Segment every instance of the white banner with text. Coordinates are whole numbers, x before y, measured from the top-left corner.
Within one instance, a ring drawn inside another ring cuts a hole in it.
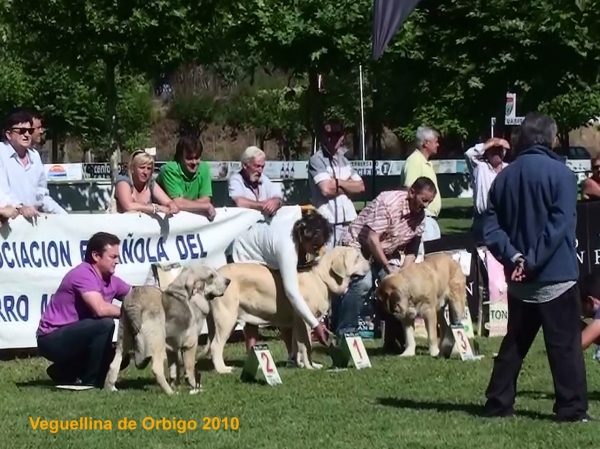
[[[212,223],[202,216],[183,212],[167,219],[138,213],[102,215],[78,214],[45,216],[32,223],[21,217],[0,227],[0,349],[33,348],[37,346],[35,335],[41,315],[64,276],[83,259],[88,239],[95,233],[101,231],[114,234],[121,239],[120,252],[120,263],[117,267],[116,274],[131,285],[142,285],[146,283],[153,263],[206,263],[216,268],[226,264],[225,252],[228,246],[251,226],[262,218],[262,214],[257,211],[239,208],[219,208],[215,219]]]

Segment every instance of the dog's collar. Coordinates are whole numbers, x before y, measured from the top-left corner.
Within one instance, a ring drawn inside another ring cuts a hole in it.
[[[316,258],[311,261],[306,262],[302,263],[298,263],[297,268],[297,270],[307,270],[312,268],[318,264],[319,262],[319,258]]]

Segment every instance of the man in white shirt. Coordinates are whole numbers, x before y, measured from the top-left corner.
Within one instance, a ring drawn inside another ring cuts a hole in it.
[[[344,140],[344,131],[341,123],[336,120],[330,120],[325,124],[321,148],[309,159],[308,170],[308,182],[311,195],[311,203],[320,214],[327,218],[333,229],[332,237],[328,243],[328,248],[336,245],[357,215],[352,198],[364,192],[365,188],[362,178],[353,168],[345,155],[347,149],[343,146]]]
[[[491,138],[484,143],[480,143],[468,149],[465,153],[465,158],[471,179],[474,203],[474,214],[472,230],[477,243],[482,242],[482,216],[488,206],[488,196],[490,188],[498,173],[509,164],[502,161],[510,147],[509,143],[505,139],[495,138]]]
[[[271,181],[263,172],[266,162],[266,155],[261,149],[255,146],[251,146],[245,150],[241,158],[242,168],[239,173],[234,173],[228,180],[229,195],[238,207],[248,208],[260,211],[269,216],[273,216],[283,204],[283,195],[280,187]]]
[[[2,135],[3,141],[0,145],[0,188],[10,199],[10,205],[16,207],[25,218],[38,217],[40,212],[56,214],[66,214],[67,212],[50,197],[47,185],[46,173],[38,151],[32,148],[32,136],[34,132],[33,119],[30,113],[22,110],[18,110],[9,114],[5,120]]]

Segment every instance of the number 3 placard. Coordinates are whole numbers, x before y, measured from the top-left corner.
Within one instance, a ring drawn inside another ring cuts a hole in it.
[[[455,341],[455,346],[460,354],[461,360],[465,361],[468,360],[473,360],[475,359],[470,343],[463,325],[452,325],[451,328]]]

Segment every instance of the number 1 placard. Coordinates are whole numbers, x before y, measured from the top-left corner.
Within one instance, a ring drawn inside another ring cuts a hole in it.
[[[271,353],[266,344],[259,344],[252,347],[252,352],[247,359],[242,374],[241,379],[244,381],[256,380],[259,374],[261,374],[268,385],[273,386],[282,384],[282,382]]]
[[[349,334],[344,336],[344,348],[349,355],[356,369],[363,369],[372,367],[370,360],[365,348],[362,338],[358,335]]]

